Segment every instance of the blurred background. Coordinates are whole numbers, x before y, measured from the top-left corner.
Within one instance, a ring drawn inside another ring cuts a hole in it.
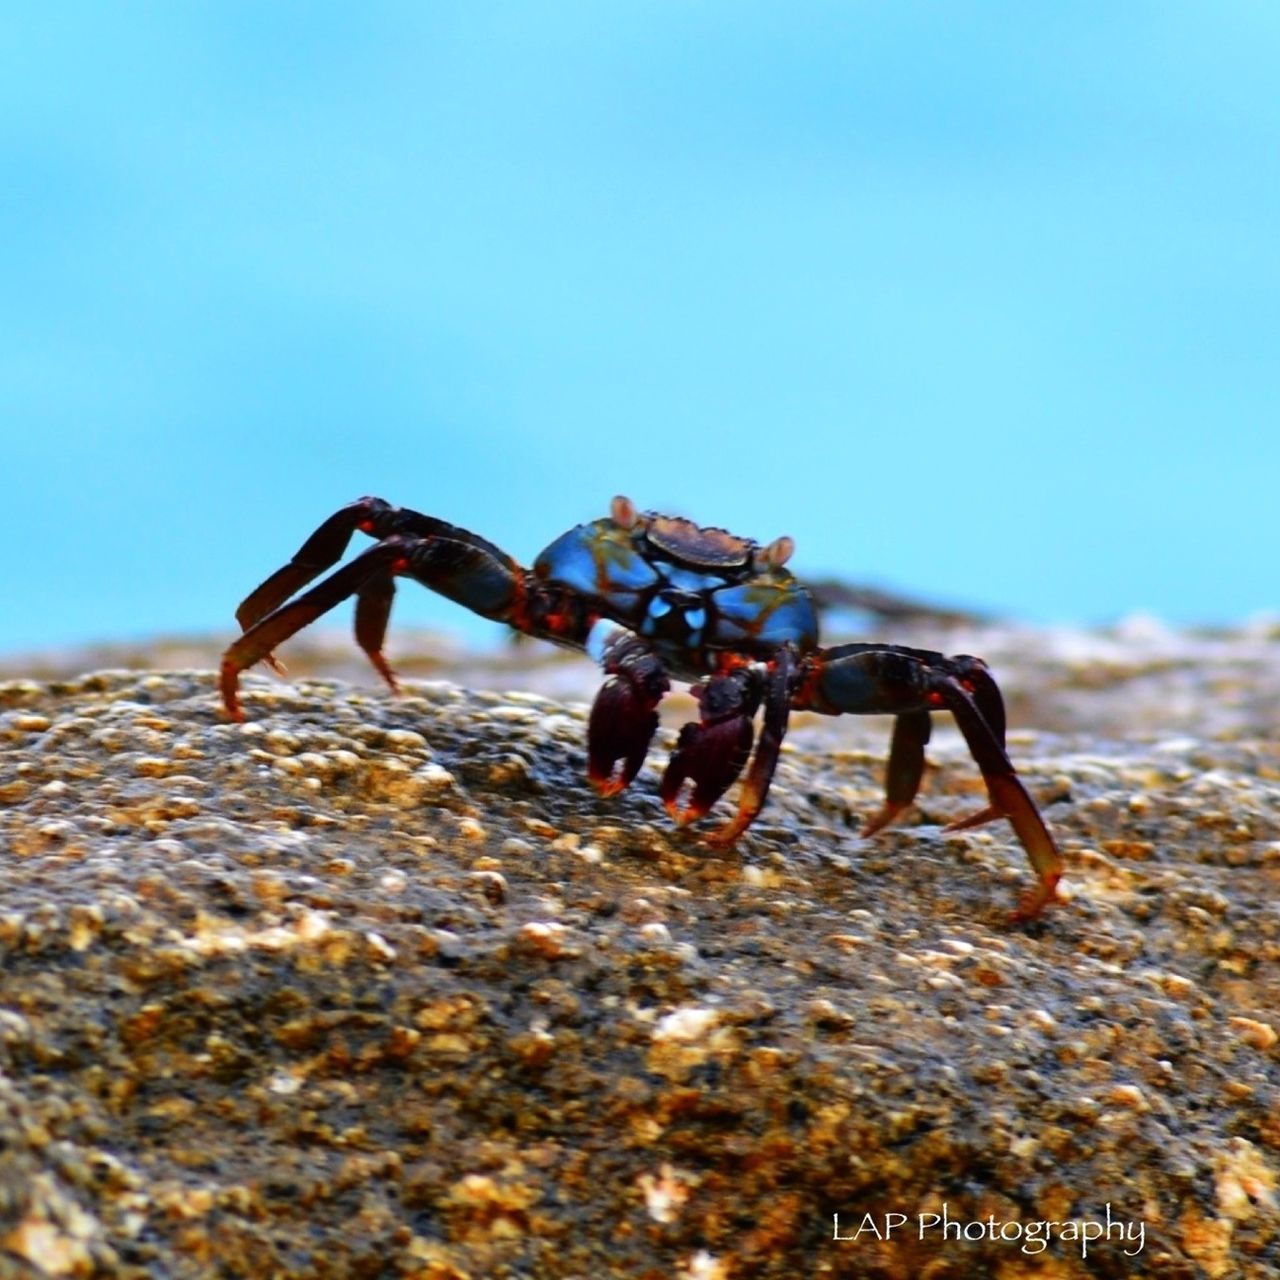
[[[1037,622],[1105,623],[1141,611],[1176,624],[1227,624],[1276,611],[1280,275],[1280,10],[1271,4],[767,3],[235,3],[10,5],[0,29],[0,433],[7,553],[0,567],[0,653],[100,640],[233,631],[234,605],[338,505],[367,492],[464,524],[525,560],[567,526],[603,514],[613,493],[765,540],[791,533],[800,575],[838,577]],[[422,590],[401,590],[396,621],[487,639],[495,629]]]

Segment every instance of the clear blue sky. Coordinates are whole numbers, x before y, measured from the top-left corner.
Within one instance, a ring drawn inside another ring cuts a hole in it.
[[[10,5],[0,29],[0,455],[5,476],[0,651],[97,638],[233,628],[233,606],[332,509],[367,492],[470,526],[526,560],[566,526],[604,513],[613,492],[757,537],[793,534],[799,573],[832,573],[1041,620],[1104,621],[1140,608],[1176,621],[1229,621],[1280,607],[1276,510],[1280,457],[1280,8],[1271,3],[820,3],[680,2],[190,4]],[[406,588],[397,609],[405,621],[463,626],[456,606]]]

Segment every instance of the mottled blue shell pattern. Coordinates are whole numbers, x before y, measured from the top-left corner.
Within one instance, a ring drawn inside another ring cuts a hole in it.
[[[785,569],[767,562],[754,543],[717,530],[704,530],[683,521],[649,515],[627,528],[608,518],[576,526],[555,540],[535,559],[534,572],[542,580],[563,586],[595,602],[600,614],[651,640],[656,652],[673,667],[715,668],[717,652],[730,651],[763,658],[788,643],[801,653],[817,646],[817,619],[809,593]]]

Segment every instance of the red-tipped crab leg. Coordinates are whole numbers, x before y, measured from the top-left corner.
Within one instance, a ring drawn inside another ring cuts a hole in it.
[[[782,649],[768,673],[760,737],[750,767],[740,789],[738,808],[735,817],[707,837],[709,843],[720,846],[728,845],[738,838],[756,818],[765,802],[788,725],[793,675],[795,668],[793,655],[789,649]]]
[[[959,679],[947,676],[940,689],[946,706],[952,713],[984,777],[993,811],[1008,818],[1039,877],[1039,885],[1024,896],[1016,914],[1023,919],[1033,918],[1056,897],[1056,887],[1063,871],[1061,857],[1035,805],[969,691]]]
[[[886,774],[886,799],[884,805],[865,825],[862,832],[863,836],[871,836],[889,825],[913,802],[922,779],[925,761],[924,749],[930,739],[932,719],[928,711],[913,711],[899,714],[895,719]]]
[[[323,572],[339,562],[357,528],[369,531],[394,509],[378,498],[362,498],[342,508],[327,519],[310,535],[288,563],[271,575],[244,599],[236,611],[237,622],[246,630]]]
[[[485,616],[513,623],[524,588],[524,570],[496,547],[455,527],[431,520],[431,524],[447,531],[427,535],[397,534],[389,536],[342,566],[304,594],[259,618],[224,652],[221,670],[221,690],[226,709],[233,718],[242,718],[237,693],[239,673],[269,655],[290,637],[351,596],[357,596],[355,628],[357,640],[388,683],[395,688],[395,679],[381,652],[394,591],[394,575],[407,575]],[[298,574],[315,575],[314,562],[303,565],[295,561],[266,581],[240,609],[248,617]],[[306,546],[337,526],[335,516]],[[349,509],[339,514],[347,524]],[[336,544],[331,540],[325,544],[331,550]]]
[[[886,806],[871,820],[867,833],[883,828],[914,799],[922,771],[930,711],[950,710],[985,780],[990,807],[954,826],[966,827],[1000,816],[1008,817],[1039,878],[1039,884],[1023,901],[1017,914],[1023,919],[1034,917],[1054,898],[1062,870],[1062,859],[1035,805],[1017,775],[1004,747],[1005,714],[998,688],[981,660],[966,656],[949,658],[939,653],[896,646],[857,644],[821,650],[805,658],[801,685],[791,705],[830,714],[894,713],[897,717],[888,770]]]
[[[248,630],[322,573],[338,563],[356,531],[381,539],[400,534],[418,537],[456,537],[501,556],[499,549],[448,523],[406,508],[395,507],[381,498],[367,496],[350,503],[329,517],[310,535],[288,563],[267,578],[245,598],[235,612],[242,629]],[[394,687],[394,678],[381,656],[381,644],[395,588],[388,574],[383,584],[368,584],[363,590],[357,607],[356,638],[385,679]],[[277,670],[284,672],[269,650],[253,660],[265,660]]]

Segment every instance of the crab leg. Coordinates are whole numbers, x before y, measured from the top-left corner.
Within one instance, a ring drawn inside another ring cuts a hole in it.
[[[720,846],[731,844],[754,820],[764,805],[788,724],[794,660],[790,649],[783,649],[769,672],[764,701],[764,712],[759,740],[749,769],[741,787],[737,812],[734,818],[709,835],[708,842]]]
[[[891,824],[916,796],[923,773],[925,748],[931,736],[931,718],[927,710],[899,714],[896,718],[886,774],[886,803],[864,828],[863,835],[870,836]],[[1005,713],[1001,692],[983,662],[966,654],[945,660],[952,666],[978,706],[984,720],[1003,748],[1005,739]],[[975,813],[947,824],[944,830],[948,832],[974,828],[1004,816],[1002,810],[990,805]]]
[[[925,747],[930,738],[932,720],[929,711],[913,711],[899,714],[895,721],[886,773],[886,800],[879,812],[867,822],[862,831],[863,836],[871,836],[890,824],[913,802],[922,779],[925,761]]]
[[[501,559],[504,555],[498,548],[473,534],[449,523],[407,508],[398,508],[380,498],[365,496],[347,505],[329,517],[310,535],[288,563],[271,575],[244,599],[236,611],[236,619],[245,631],[341,559],[354,533],[359,531],[382,540],[399,533],[421,538],[450,537],[484,549]],[[373,651],[360,641],[383,676],[394,686],[394,679],[374,655],[380,648],[380,635]],[[268,652],[261,657],[282,673],[283,668]],[[370,635],[378,631],[372,616],[367,624]],[[362,634],[357,621],[357,639]],[[385,632],[386,618],[381,625]]]
[[[245,631],[320,574],[340,561],[351,538],[359,526],[374,516],[373,503],[380,503],[379,499],[363,498],[346,506],[328,518],[310,535],[288,563],[271,575],[244,599],[236,611],[237,620]]]
[[[971,695],[984,721],[1000,745],[1001,751],[1005,750],[1006,721],[1002,695],[984,662],[967,654],[948,659],[964,689]],[[946,825],[943,830],[949,832],[975,828],[1006,815],[993,804]]]
[[[347,505],[329,517],[310,535],[288,563],[271,575],[243,600],[236,612],[237,619],[246,630],[342,558],[353,534],[358,530],[379,538],[399,532],[410,532],[424,536],[453,529],[444,522],[393,506],[380,498],[364,497]]]
[[[357,592],[354,626],[356,641],[394,693],[399,691],[397,680],[383,655],[382,650],[395,592],[394,576],[390,571],[372,576]]]
[[[1016,773],[1003,747],[983,717],[970,691],[956,678],[948,677],[941,691],[983,775],[991,802],[991,817],[1000,814],[1008,818],[1040,879],[1040,886],[1028,893],[1020,904],[1017,914],[1022,919],[1034,918],[1056,895],[1056,886],[1062,874],[1061,857],[1035,805]],[[986,820],[985,811],[959,824],[965,826]]]
[[[239,672],[268,657],[275,648],[347,598],[357,595],[356,636],[376,667],[394,687],[394,678],[380,653],[394,590],[393,575],[406,575],[487,617],[512,623],[524,588],[524,570],[497,548],[451,525],[451,535],[392,535],[351,560],[308,591],[255,621],[224,653],[221,670],[221,688],[225,706],[232,718],[242,718],[237,695]],[[287,566],[263,587],[275,582],[291,568]],[[265,588],[259,588],[249,599],[254,602]]]
[[[880,830],[914,797],[922,769],[929,711],[950,710],[985,780],[990,806],[954,826],[967,827],[1001,816],[1008,818],[1041,881],[1022,903],[1019,916],[1033,918],[1053,899],[1062,869],[1061,857],[1035,805],[1017,775],[1004,747],[1005,721],[1003,703],[995,683],[980,660],[966,656],[949,658],[939,653],[896,646],[854,644],[820,651],[805,660],[806,670],[792,705],[828,714],[894,713],[898,718],[889,763],[886,806],[872,819],[871,830]]]

